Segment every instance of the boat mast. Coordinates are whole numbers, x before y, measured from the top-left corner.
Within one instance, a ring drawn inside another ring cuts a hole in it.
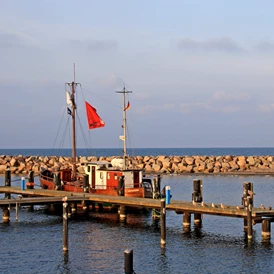
[[[75,87],[78,85],[80,85],[80,83],[76,83],[75,78],[75,63],[74,66],[74,79],[72,83],[67,83],[70,87],[71,85],[71,93],[70,97],[71,103],[71,108],[72,126],[72,178],[75,178],[76,176],[76,119],[75,121],[76,111],[77,107],[75,101]]]
[[[123,95],[123,128],[123,135],[122,139],[124,143],[123,155],[124,163],[124,168],[125,170],[127,166],[126,166],[127,148],[127,138],[126,121],[126,94],[131,93],[133,92],[125,89],[125,86],[122,91],[116,91],[116,93],[122,93]]]

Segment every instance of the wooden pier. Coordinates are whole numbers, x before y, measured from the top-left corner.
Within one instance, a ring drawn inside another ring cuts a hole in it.
[[[20,195],[20,198],[12,199],[6,199],[0,200],[0,206],[15,205],[17,203],[29,205],[32,204],[36,205],[56,203],[62,203],[62,198],[67,197],[67,202],[74,202],[89,201],[99,203],[107,203],[135,207],[141,207],[153,209],[161,209],[161,202],[159,199],[137,198],[118,196],[100,195],[84,193],[75,193],[55,190],[33,189],[29,189],[21,190],[20,187],[12,187],[0,186],[0,193],[16,194]],[[203,203],[175,200],[171,199],[170,204],[166,204],[166,209],[174,211],[178,214],[190,213],[193,214],[203,214],[241,218],[247,218],[247,210],[242,206],[223,205],[221,204]],[[266,209],[256,208],[252,207],[252,218],[257,220],[258,223],[259,218],[268,217],[274,217],[274,209]]]
[[[202,190],[202,180],[193,180],[193,186],[192,201],[171,200],[166,203],[167,199],[158,199],[138,198],[119,196],[100,195],[85,193],[80,193],[30,188],[22,190],[22,187],[7,186],[0,186],[0,193],[5,193],[5,199],[0,200],[0,206],[3,210],[3,222],[9,222],[9,210],[11,206],[26,205],[63,204],[63,217],[66,216],[66,223],[69,208],[76,210],[75,205],[80,204],[86,208],[93,204],[101,205],[107,203],[115,206],[121,210],[117,210],[121,220],[126,220],[126,207],[154,209],[158,210],[161,221],[161,245],[165,245],[166,241],[166,210],[175,211],[178,214],[183,214],[183,225],[185,230],[191,227],[191,216],[194,215],[194,226],[201,226],[203,215],[212,215],[239,218],[244,219],[244,229],[247,234],[248,239],[252,239],[253,233],[253,224],[262,223],[262,237],[265,239],[270,239],[271,233],[271,222],[274,221],[274,209],[268,208],[257,208],[253,207],[254,200],[253,184],[248,182],[243,184],[243,193],[241,205],[231,205],[207,203],[203,203]],[[17,194],[17,198],[12,198],[11,194]],[[64,233],[68,233],[66,229]],[[63,250],[67,250],[66,246]]]

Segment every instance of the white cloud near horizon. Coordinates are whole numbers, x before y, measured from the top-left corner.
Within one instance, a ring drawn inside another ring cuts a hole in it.
[[[274,112],[274,103],[270,104],[266,104],[262,105],[259,106],[259,111],[265,113],[270,113]]]
[[[202,41],[203,40],[196,40],[192,38],[183,38],[178,41],[178,47],[180,50],[193,51],[198,51],[215,52],[217,51],[229,53],[241,53],[246,51],[246,49],[241,46],[235,41],[232,38],[228,37],[220,37],[218,38],[210,39]]]

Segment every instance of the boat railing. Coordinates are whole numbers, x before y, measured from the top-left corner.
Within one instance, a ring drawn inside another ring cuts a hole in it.
[[[53,177],[50,176],[46,174],[41,173],[40,176],[41,179],[49,181],[53,181],[54,180]]]

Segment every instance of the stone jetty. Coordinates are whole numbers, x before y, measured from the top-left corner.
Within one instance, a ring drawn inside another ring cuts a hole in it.
[[[254,174],[258,173],[269,174],[274,173],[274,156],[234,156],[230,155],[222,156],[169,156],[162,155],[158,156],[137,156],[128,158],[127,161],[129,167],[136,167],[142,169],[147,173],[180,174],[220,174],[231,173]],[[57,171],[71,167],[71,157],[43,156],[24,156],[20,155],[16,156],[0,155],[0,174],[4,173],[8,166],[13,174],[28,174],[31,170],[37,175],[42,168],[50,168]],[[82,163],[89,161],[106,161],[110,162],[114,158],[120,158],[116,156],[108,157],[87,157],[79,156],[77,159],[77,169],[79,173],[83,173],[84,169]]]

